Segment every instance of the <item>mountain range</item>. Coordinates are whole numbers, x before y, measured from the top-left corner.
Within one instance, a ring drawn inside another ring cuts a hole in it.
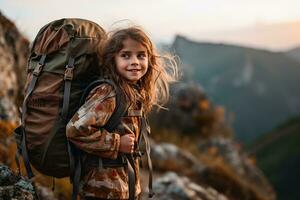
[[[224,106],[227,110],[227,114],[233,114],[234,117],[232,125],[236,133],[237,138],[244,142],[248,142],[252,141],[260,135],[271,130],[279,124],[291,117],[300,114],[300,92],[298,88],[300,84],[300,63],[298,55],[300,49],[295,49],[288,52],[275,52],[259,49],[223,44],[216,44],[192,41],[178,34],[170,48],[180,59],[180,64],[183,75],[183,82],[195,82],[201,85],[214,103]]]

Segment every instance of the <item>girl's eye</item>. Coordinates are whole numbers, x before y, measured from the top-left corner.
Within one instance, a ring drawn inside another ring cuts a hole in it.
[[[121,57],[124,58],[129,58],[129,55],[127,54],[121,54]]]
[[[138,58],[142,58],[142,59],[146,58],[146,54],[140,54],[139,53]]]

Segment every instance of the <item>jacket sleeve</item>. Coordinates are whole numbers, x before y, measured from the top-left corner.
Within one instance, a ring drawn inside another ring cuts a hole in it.
[[[106,158],[114,159],[117,157],[120,145],[120,135],[117,133],[112,133],[107,131],[103,127],[108,121],[112,114],[116,106],[116,102],[115,93],[110,85],[106,84],[102,84],[93,90],[90,94],[85,103],[75,114],[72,118],[67,125],[66,130],[66,134],[68,139],[79,148],[86,152]]]

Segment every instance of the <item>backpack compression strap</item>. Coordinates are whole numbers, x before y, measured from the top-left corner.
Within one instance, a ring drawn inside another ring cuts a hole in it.
[[[61,114],[63,119],[67,119],[68,110],[69,106],[70,95],[71,91],[71,85],[73,78],[74,65],[75,59],[72,57],[70,57],[68,61],[68,65],[67,63],[66,68],[64,75],[65,84],[64,89],[63,105],[62,110],[62,114]]]
[[[20,132],[21,136],[21,148],[20,148],[23,158],[24,162],[24,166],[25,166],[28,178],[31,179],[34,175],[31,168],[29,160],[28,152],[27,150],[26,143],[25,124],[25,114],[27,110],[27,102],[29,97],[33,91],[37,82],[37,81],[45,63],[46,55],[42,55],[38,64],[38,66],[36,66],[32,74],[32,79],[28,87],[27,93],[24,99],[22,107],[21,126]],[[17,157],[16,160],[18,159]]]

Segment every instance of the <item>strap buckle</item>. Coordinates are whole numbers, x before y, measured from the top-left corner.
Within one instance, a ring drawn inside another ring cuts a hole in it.
[[[73,74],[74,66],[68,66],[67,64],[66,69],[64,75],[64,80],[69,80],[69,81],[73,80]]]
[[[39,76],[43,68],[43,67],[45,64],[46,55],[44,55],[46,54],[42,55],[38,64],[37,67],[36,66],[33,72],[33,75],[37,77]]]
[[[39,63],[38,64],[37,68],[36,66],[33,72],[33,75],[38,76],[39,76],[41,72],[44,65],[43,65]]]
[[[75,59],[72,57],[70,57],[68,61],[68,65],[67,63],[66,68],[64,75],[64,80],[68,80],[69,81],[73,80],[73,75],[74,65]]]

